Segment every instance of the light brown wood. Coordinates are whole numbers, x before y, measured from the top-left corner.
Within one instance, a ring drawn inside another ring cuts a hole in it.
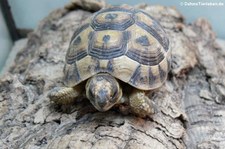
[[[201,149],[210,148],[225,148],[225,77],[225,48],[222,48],[215,40],[215,34],[212,30],[210,25],[205,19],[199,19],[190,25],[185,24],[183,16],[175,9],[171,7],[144,5],[138,6],[160,21],[161,25],[164,27],[170,38],[172,51],[172,69],[165,84],[151,95],[151,98],[155,103],[157,107],[157,112],[149,118],[144,119],[136,117],[132,115],[124,115],[119,112],[117,108],[111,110],[103,113],[96,111],[87,100],[80,101],[70,107],[70,113],[65,113],[61,111],[59,107],[54,107],[47,97],[49,90],[56,86],[63,86],[62,77],[66,51],[74,30],[79,27],[80,22],[91,15],[89,11],[93,3],[87,3],[87,0],[83,3],[68,5],[66,8],[56,10],[40,22],[39,26],[33,33],[29,35],[27,44],[20,50],[15,59],[12,67],[1,77],[0,82],[0,148],[23,148],[27,149],[40,148],[58,149],[65,148],[108,148],[115,149],[119,148],[134,149],[170,149],[197,148]],[[95,11],[103,6],[94,4],[96,6],[90,11]],[[76,9],[78,5],[80,9]]]

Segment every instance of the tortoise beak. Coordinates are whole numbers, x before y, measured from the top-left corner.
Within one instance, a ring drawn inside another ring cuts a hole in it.
[[[98,98],[97,96],[98,100],[97,98],[98,104],[100,107],[104,107],[106,104],[108,99],[108,95],[106,94],[108,94],[106,90],[102,89],[101,89],[98,94]]]
[[[98,92],[96,99],[96,105],[98,105],[98,110],[102,111],[106,111],[112,107],[112,105],[109,105],[109,101],[111,97],[109,97],[109,95],[108,91],[103,88],[104,89],[100,89]]]

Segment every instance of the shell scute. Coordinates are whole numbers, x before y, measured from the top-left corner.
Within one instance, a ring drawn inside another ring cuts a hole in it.
[[[76,34],[73,35],[77,35],[73,37],[70,43],[70,45],[67,52],[66,57],[66,63],[68,64],[72,64],[77,61],[81,60],[83,58],[88,55],[87,50],[88,48],[87,43],[89,40],[89,34],[93,31],[89,26],[84,28],[81,27],[82,31],[78,32],[78,30]]]
[[[126,32],[120,32],[112,30],[105,30],[107,31],[103,31],[95,32],[93,40],[90,41],[89,46],[89,52],[88,50],[89,55],[90,55],[99,59],[110,59],[124,55],[124,54],[126,51],[127,40],[126,37]]]
[[[117,11],[113,10],[115,11],[109,11],[97,13],[97,15],[95,15],[91,24],[92,28],[97,31],[106,30],[117,30],[122,31],[126,29],[130,26],[135,23],[135,21],[132,16],[133,14],[131,12]]]

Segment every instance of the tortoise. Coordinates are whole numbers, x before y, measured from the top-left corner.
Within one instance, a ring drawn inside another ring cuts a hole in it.
[[[144,11],[130,7],[114,6],[113,7],[102,9],[86,20],[82,24],[78,29],[76,29],[71,39],[69,47],[66,56],[64,70],[64,80],[66,87],[57,87],[50,92],[49,95],[50,100],[57,104],[69,105],[77,99],[81,95],[85,95],[97,110],[102,111],[106,111],[115,105],[124,104],[128,104],[133,114],[143,117],[154,113],[155,109],[153,101],[151,101],[147,94],[148,92],[158,88],[164,83],[167,78],[168,73],[170,69],[170,56],[169,39],[166,33],[162,27],[154,18]]]

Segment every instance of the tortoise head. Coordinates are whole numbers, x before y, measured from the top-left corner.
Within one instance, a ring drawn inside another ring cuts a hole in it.
[[[87,97],[96,109],[100,111],[105,111],[109,110],[112,106],[119,102],[122,96],[122,91],[118,82],[114,77],[106,73],[100,73],[102,74],[98,74],[89,79],[86,84],[86,95]]]

